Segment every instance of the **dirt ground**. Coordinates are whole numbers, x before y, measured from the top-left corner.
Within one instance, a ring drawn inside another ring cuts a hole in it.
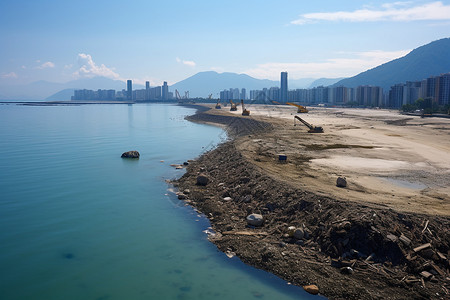
[[[250,117],[243,117],[225,107],[220,110],[213,109],[190,117],[192,121],[210,123],[226,127],[232,139],[189,164],[186,174],[175,185],[179,187],[179,197],[205,214],[211,221],[213,229],[211,240],[223,251],[231,256],[236,255],[246,263],[273,273],[290,282],[302,286],[310,284],[317,285],[321,294],[333,299],[448,299],[450,284],[449,263],[450,247],[449,189],[450,169],[450,119],[418,118],[387,111],[375,110],[316,108],[298,116],[313,124],[324,128],[324,133],[308,133],[306,127],[298,122],[294,127],[295,108],[287,106],[262,106],[252,105]],[[260,214],[265,219],[262,226],[249,226],[245,218],[252,213]],[[345,176],[349,185],[345,188],[336,187],[337,176]],[[196,178],[200,175],[208,177],[207,185],[199,185]],[[302,236],[293,238],[291,226],[301,230]],[[279,154],[287,155],[287,162],[278,161]]]
[[[313,108],[306,114],[297,114],[295,107],[252,105],[252,117],[268,120],[274,125],[274,131],[262,133],[258,138],[248,137],[240,140],[238,147],[246,157],[271,174],[307,190],[344,200],[374,203],[403,211],[444,215],[450,215],[450,119],[404,116],[395,111],[359,109]],[[299,122],[294,127],[294,114],[317,126],[322,126],[325,132],[321,134],[312,134],[307,132],[307,128]],[[337,176],[345,176],[349,186],[344,190],[335,187],[335,183]],[[288,156],[287,164],[277,164],[278,154],[284,154]]]

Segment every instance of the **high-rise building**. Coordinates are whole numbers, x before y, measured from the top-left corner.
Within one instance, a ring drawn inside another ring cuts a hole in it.
[[[242,100],[246,100],[246,90],[247,89],[243,88],[242,87],[240,97]]]
[[[127,100],[132,100],[132,80],[127,80]]]
[[[286,103],[288,99],[288,73],[286,72],[281,72],[281,79],[280,96],[280,100],[282,103]]]
[[[163,82],[162,91],[162,100],[168,100],[169,93],[168,88],[167,82],[165,81]]]
[[[145,96],[145,100],[149,100],[150,98],[150,85],[149,81],[146,81]]]

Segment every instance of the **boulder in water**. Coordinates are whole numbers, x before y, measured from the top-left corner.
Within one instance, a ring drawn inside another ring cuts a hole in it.
[[[124,152],[121,156],[123,158],[139,158],[140,156],[139,152],[137,151],[126,151],[128,152]]]

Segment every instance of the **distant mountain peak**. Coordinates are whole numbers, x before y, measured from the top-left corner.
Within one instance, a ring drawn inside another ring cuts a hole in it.
[[[404,83],[407,81],[419,81],[427,78],[431,76],[436,76],[441,74],[450,72],[450,38],[444,38],[416,48],[405,56],[391,61],[361,73],[353,77],[341,80],[333,86],[337,86],[356,87],[362,85],[367,85],[380,86],[387,91],[392,86],[399,83]]]

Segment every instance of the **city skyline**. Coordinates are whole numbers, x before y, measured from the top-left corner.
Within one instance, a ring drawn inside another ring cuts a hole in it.
[[[165,80],[170,85],[199,72],[211,70],[222,72],[244,73],[256,78],[278,80],[280,72],[287,71],[290,79],[352,76],[404,55],[413,49],[435,40],[447,37],[450,30],[450,1],[421,1],[372,3],[363,1],[348,1],[341,3],[330,1],[319,1],[312,3],[285,0],[274,3],[263,3],[256,1],[213,3],[202,1],[164,3],[152,1],[134,1],[126,5],[118,1],[41,1],[37,2],[19,1],[0,3],[0,40],[2,44],[0,60],[0,82],[10,84],[21,84],[41,80],[56,82],[65,82],[76,79],[99,76],[126,81],[131,78],[135,84],[144,84],[148,80],[152,86],[161,85]]]

